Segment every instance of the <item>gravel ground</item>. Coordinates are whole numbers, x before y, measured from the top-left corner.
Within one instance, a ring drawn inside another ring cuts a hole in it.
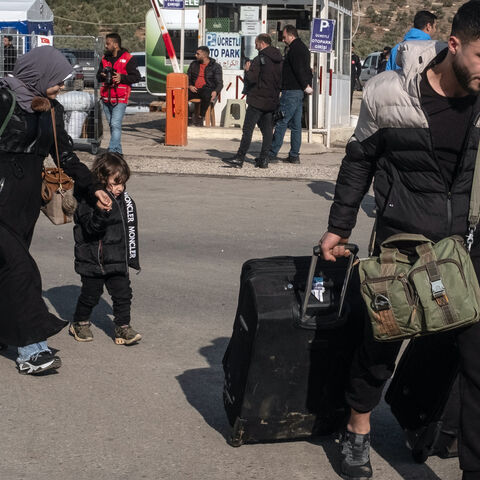
[[[122,142],[123,152],[132,170],[138,173],[154,173],[184,175],[195,175],[281,179],[316,179],[335,180],[344,150],[344,144],[337,144],[327,150],[321,142],[322,137],[314,134],[314,143],[307,143],[305,131],[300,154],[301,162],[298,166],[279,161],[270,163],[269,169],[259,169],[254,167],[254,157],[260,153],[261,139],[260,131],[255,129],[251,148],[243,169],[232,168],[225,160],[237,151],[241,136],[241,129],[226,129],[222,127],[208,128],[189,127],[188,136],[188,145],[183,147],[164,146],[165,114],[158,112],[127,114],[123,121]],[[89,165],[95,159],[86,146],[78,146],[77,152],[82,161]],[[109,141],[109,129],[104,118],[104,135],[99,152],[105,151]],[[278,157],[283,158],[288,157],[289,145],[289,132]],[[354,106],[351,114],[358,114],[361,92],[355,92]]]

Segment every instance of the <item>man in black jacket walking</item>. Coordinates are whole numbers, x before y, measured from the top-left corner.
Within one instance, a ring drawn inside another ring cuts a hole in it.
[[[330,211],[328,230],[320,241],[323,257],[332,261],[349,253],[344,247],[355,225],[359,206],[373,179],[377,214],[375,250],[378,254],[380,244],[392,235],[400,233],[422,234],[434,242],[452,235],[467,236],[469,204],[480,134],[480,2],[472,0],[461,6],[454,18],[448,44],[430,41],[405,42],[399,46],[397,62],[403,68],[397,71],[386,71],[368,81],[365,87],[358,123],[354,134],[348,144],[337,179],[334,201]],[[346,400],[351,409],[342,445],[343,459],[341,469],[343,476],[353,480],[371,478],[373,474],[369,456],[370,412],[379,404],[384,384],[392,374],[402,342],[374,342],[367,315],[359,314],[359,321],[366,321],[365,337],[354,357],[346,390]],[[457,332],[456,339],[460,356],[460,413],[459,458],[464,480],[480,480],[480,322]],[[478,277],[480,270],[480,239],[477,231],[474,236],[471,257]]]
[[[351,66],[351,93],[350,106],[352,109],[353,97],[353,93],[359,80],[361,72],[361,68],[362,68],[360,59],[358,55],[354,51],[355,46],[352,42]]]
[[[199,46],[195,54],[196,60],[191,63],[187,71],[189,86],[188,99],[201,99],[200,110],[200,117],[196,122],[195,126],[203,126],[203,119],[210,103],[215,102],[223,87],[223,77],[222,68],[214,59],[209,57],[210,49],[205,46]]]
[[[307,47],[298,37],[298,33],[296,29],[293,25],[286,25],[283,30],[283,41],[287,44],[286,54],[284,58],[282,74],[282,93],[280,101],[280,109],[284,116],[280,119],[276,125],[272,144],[269,155],[270,158],[275,158],[281,148],[287,127],[291,129],[291,146],[289,155],[286,161],[290,163],[300,163],[299,154],[301,144],[302,124],[302,114],[304,93],[310,94],[314,91],[311,86],[312,80],[312,72],[310,66],[310,53]]]
[[[258,123],[263,138],[260,156],[256,161],[255,166],[261,168],[268,168],[268,153],[273,139],[273,114],[278,105],[281,85],[282,65],[282,56],[279,50],[271,45],[271,37],[267,34],[259,34],[255,40],[255,46],[259,53],[253,62],[246,62],[244,80],[248,107],[244,122],[241,142],[237,154],[229,162],[237,168],[241,168],[250,145],[254,128]]]
[[[4,47],[4,75],[13,71],[15,64],[17,58],[15,49],[12,43],[13,37],[9,35],[4,35],[3,39]]]

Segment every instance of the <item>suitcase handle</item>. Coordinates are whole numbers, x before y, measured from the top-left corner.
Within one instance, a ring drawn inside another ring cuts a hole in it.
[[[300,323],[303,323],[309,300],[311,287],[318,258],[321,256],[321,249],[319,245],[313,247],[312,261],[311,261],[304,295],[300,318]],[[347,288],[351,275],[352,269],[356,255],[360,248],[355,244],[348,243],[342,245],[351,252],[347,269],[341,292],[340,302],[338,314],[338,318],[341,318]]]

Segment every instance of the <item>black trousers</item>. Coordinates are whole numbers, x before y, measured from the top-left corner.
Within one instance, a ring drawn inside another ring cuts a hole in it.
[[[130,319],[132,291],[128,274],[123,275],[118,274],[98,278],[92,277],[81,276],[82,285],[81,292],[78,300],[74,317],[74,322],[84,321],[88,321],[93,309],[98,303],[103,292],[103,287],[105,286],[112,299],[114,320],[115,324],[119,326],[130,324]]]
[[[273,111],[263,111],[249,105],[247,109],[243,126],[241,142],[237,153],[239,157],[244,158],[248,151],[251,143],[254,127],[258,125],[262,134],[262,142],[260,158],[266,158],[270,149],[273,137]]]
[[[200,108],[200,116],[205,117],[206,112],[211,101],[211,95],[213,90],[205,86],[197,90],[197,93],[191,92],[189,89],[188,94],[188,100],[195,99],[201,99]]]
[[[480,345],[480,322],[470,327],[458,330],[456,338],[461,358],[460,385],[460,395],[461,409],[459,443],[459,451],[460,469],[470,472],[464,478],[470,480],[480,480],[480,357],[479,353]],[[350,381],[346,391],[346,399],[348,404],[358,412],[365,413],[370,411],[379,404],[385,383],[392,376],[395,366],[395,361],[400,349],[402,342],[374,342],[369,318],[364,316],[365,326],[365,333],[362,345],[357,349],[351,366]]]

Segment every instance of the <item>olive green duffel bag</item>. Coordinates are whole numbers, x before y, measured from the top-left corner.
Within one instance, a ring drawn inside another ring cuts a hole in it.
[[[360,261],[359,270],[361,282],[361,292],[366,304],[373,328],[374,338],[379,341],[393,341],[426,334],[430,334],[465,326],[477,322],[480,317],[480,288],[469,253],[461,237],[453,236],[434,243],[422,235],[400,234],[390,237],[382,243],[380,256],[372,257]]]

